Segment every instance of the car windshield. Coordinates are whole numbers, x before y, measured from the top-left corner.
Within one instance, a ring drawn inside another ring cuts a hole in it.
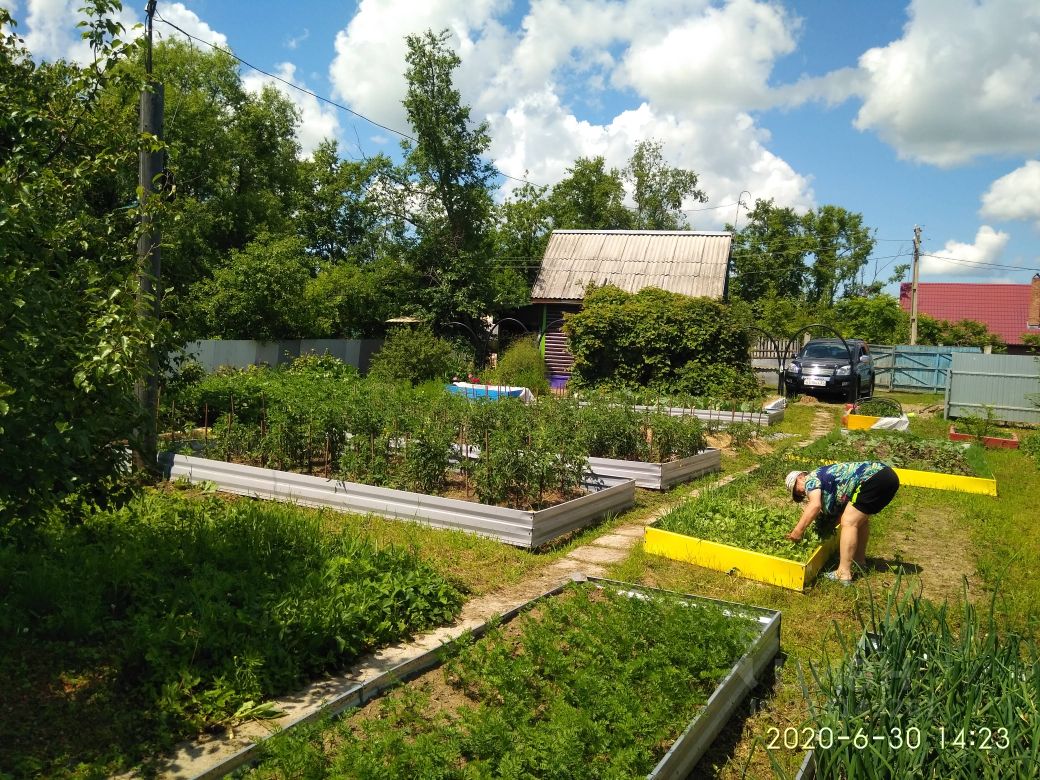
[[[848,360],[849,354],[846,350],[845,346],[841,344],[819,343],[810,343],[804,347],[801,357],[809,358],[843,359]]]

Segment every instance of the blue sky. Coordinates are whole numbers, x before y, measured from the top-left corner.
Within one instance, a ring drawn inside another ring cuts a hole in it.
[[[608,0],[365,0],[355,3],[261,0],[159,0],[159,14],[192,34],[229,47],[248,62],[345,105],[389,127],[408,131],[402,107],[404,34],[448,28],[463,61],[456,80],[476,119],[488,119],[493,140],[490,156],[502,171],[552,185],[577,156],[602,155],[621,168],[639,139],[660,139],[670,163],[698,171],[708,204],[688,204],[693,228],[716,229],[735,218],[741,191],[800,209],[831,203],[861,213],[877,235],[876,265],[885,278],[892,264],[907,262],[915,223],[923,227],[923,281],[1027,282],[1040,265],[1040,4],[1034,0],[869,0],[789,0],[631,0],[622,4]],[[302,110],[301,143],[308,150],[322,137],[335,136],[348,156],[395,150],[395,135],[300,93],[286,90]],[[73,26],[77,0],[0,0],[13,13],[31,50],[40,58],[83,57]],[[270,80],[243,67],[247,87],[258,89]],[[128,24],[142,19],[143,0],[122,12]],[[158,22],[159,35],[177,34]]]

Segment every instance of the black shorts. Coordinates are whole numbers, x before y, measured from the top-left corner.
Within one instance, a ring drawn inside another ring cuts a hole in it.
[[[900,486],[898,476],[891,467],[885,466],[883,469],[862,483],[854,495],[851,503],[855,508],[868,515],[876,514],[887,506],[895,496]]]

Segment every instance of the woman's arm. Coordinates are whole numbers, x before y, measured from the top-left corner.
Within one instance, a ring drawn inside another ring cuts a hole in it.
[[[800,519],[792,531],[788,534],[786,538],[793,541],[799,541],[807,527],[815,520],[822,510],[822,493],[820,489],[808,491],[806,504],[802,512]]]

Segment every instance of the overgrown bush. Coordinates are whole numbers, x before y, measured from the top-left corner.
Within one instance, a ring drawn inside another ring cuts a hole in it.
[[[467,374],[472,368],[472,358],[464,353],[449,340],[436,336],[430,328],[424,326],[393,331],[386,339],[381,349],[372,357],[370,373],[373,377],[396,381],[407,381],[416,385],[429,380],[449,381],[453,376]]]
[[[529,338],[522,338],[510,345],[500,358],[494,370],[485,373],[486,383],[530,388],[537,396],[549,392],[548,367],[537,342]]]
[[[582,311],[567,317],[564,327],[575,359],[573,381],[578,386],[606,386],[631,389],[648,387],[661,392],[748,398],[759,396],[758,384],[749,360],[749,336],[727,305],[705,298],[692,298],[648,287],[633,295],[610,285],[587,290]]]

